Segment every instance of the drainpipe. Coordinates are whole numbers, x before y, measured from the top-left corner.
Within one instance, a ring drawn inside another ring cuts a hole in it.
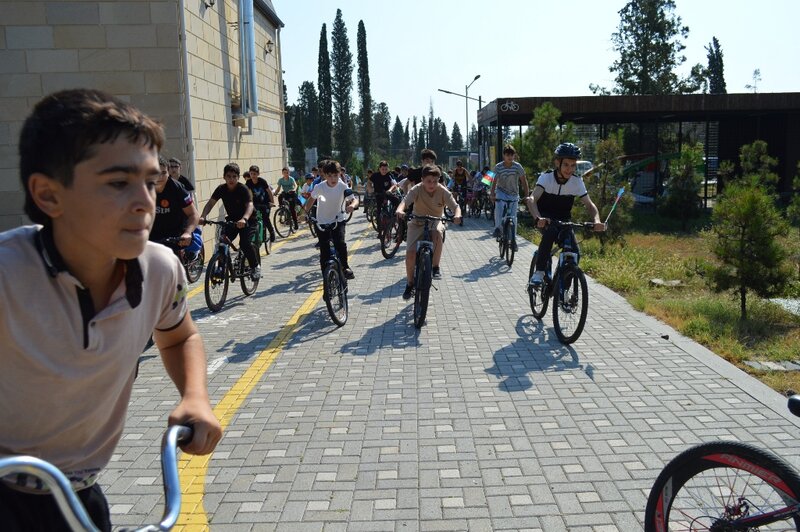
[[[284,108],[283,85],[283,76],[282,63],[281,44],[280,33],[281,29],[278,25],[276,28],[276,47],[277,51],[276,58],[277,69],[278,91],[279,97],[278,99],[281,110],[281,139],[283,166],[288,166],[288,152],[286,134],[286,109]]]
[[[189,68],[186,26],[186,19],[185,0],[179,0],[179,9],[180,43],[182,63],[183,85],[183,112],[184,132],[186,136],[186,145],[189,175],[194,179],[195,187],[197,183],[197,179],[195,171],[195,156],[193,140],[191,101],[189,81]]]
[[[258,114],[257,85],[255,50],[255,25],[253,5],[253,0],[239,0],[239,41],[240,63],[240,81],[241,109],[243,117],[251,117]]]

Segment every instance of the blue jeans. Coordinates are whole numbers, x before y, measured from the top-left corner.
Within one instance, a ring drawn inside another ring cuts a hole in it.
[[[517,211],[519,196],[509,196],[498,190],[496,191],[495,218],[495,229],[502,230],[504,219],[504,210],[507,210],[506,215],[511,217],[514,221],[514,232],[512,241],[515,241],[516,237]],[[509,203],[499,200],[507,200],[511,202]]]

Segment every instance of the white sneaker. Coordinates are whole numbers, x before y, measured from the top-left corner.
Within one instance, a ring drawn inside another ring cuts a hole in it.
[[[532,285],[541,285],[543,281],[545,272],[543,271],[535,270],[529,282]]]
[[[256,266],[253,270],[251,275],[251,279],[254,281],[260,279],[261,277],[261,268],[260,266]]]

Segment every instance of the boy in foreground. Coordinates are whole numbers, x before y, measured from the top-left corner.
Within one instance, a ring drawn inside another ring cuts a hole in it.
[[[413,204],[413,214],[425,216],[440,217],[444,215],[445,204],[455,213],[454,220],[456,224],[461,223],[461,210],[448,189],[439,182],[442,173],[437,166],[429,164],[422,168],[422,182],[412,187],[399,205],[396,211],[397,216],[402,219],[406,216],[405,210],[408,204]],[[409,299],[413,293],[414,271],[416,256],[416,243],[422,236],[424,225],[424,220],[413,220],[408,224],[406,256],[407,285],[403,294],[403,299]],[[434,251],[432,261],[432,274],[434,279],[441,279],[440,263],[442,251],[443,222],[439,221],[432,226],[432,238],[434,245]]]
[[[211,408],[206,385],[206,360],[202,341],[187,309],[185,274],[171,250],[147,241],[155,214],[156,181],[159,177],[158,153],[165,141],[161,126],[128,104],[99,91],[81,89],[57,92],[40,101],[23,125],[19,146],[21,182],[25,195],[25,212],[35,224],[0,233],[0,271],[26,274],[0,276],[0,299],[7,305],[0,318],[0,456],[35,455],[50,462],[65,473],[98,529],[111,530],[108,505],[96,479],[110,459],[120,438],[141,349],[152,332],[167,371],[182,396],[167,423],[193,425],[193,440],[182,447],[190,454],[209,454],[223,435]],[[32,476],[16,474],[0,479],[0,520],[3,530],[68,530],[52,495]]]

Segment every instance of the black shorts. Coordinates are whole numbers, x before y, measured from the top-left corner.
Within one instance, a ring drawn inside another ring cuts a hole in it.
[[[58,507],[54,496],[47,494],[32,494],[18,491],[7,486],[4,482],[0,481],[0,526],[4,532],[70,532],[71,530]],[[77,492],[78,498],[86,509],[89,516],[100,531],[111,532],[111,527],[108,503],[99,485],[95,484],[90,487]]]

